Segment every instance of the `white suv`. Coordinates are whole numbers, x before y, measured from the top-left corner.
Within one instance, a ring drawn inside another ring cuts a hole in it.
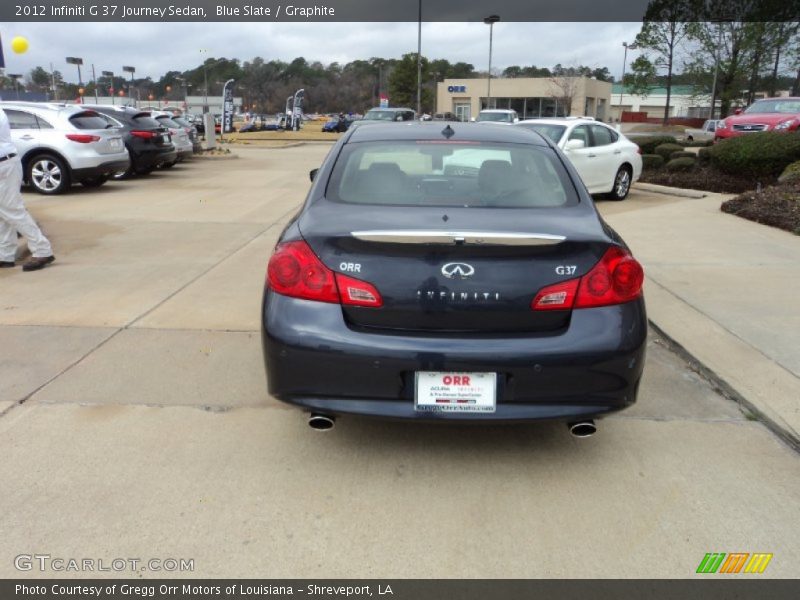
[[[24,102],[0,102],[9,120],[12,139],[21,158],[25,181],[37,192],[50,195],[63,193],[70,189],[72,183],[79,182],[88,187],[97,187],[105,183],[113,173],[126,170],[130,161],[120,130],[112,127],[95,112],[76,105]]]

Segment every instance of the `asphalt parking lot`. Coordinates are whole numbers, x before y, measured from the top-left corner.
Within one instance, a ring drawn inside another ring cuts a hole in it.
[[[691,577],[707,552],[769,552],[775,555],[763,577],[795,577],[800,546],[796,525],[800,504],[800,462],[795,451],[721,395],[652,331],[639,404],[601,422],[596,436],[578,441],[559,423],[491,427],[435,426],[342,418],[329,434],[309,430],[302,413],[267,397],[259,338],[259,312],[266,262],[280,230],[305,197],[309,170],[319,165],[330,144],[310,144],[279,149],[237,147],[238,159],[196,161],[147,177],[54,198],[25,194],[27,205],[53,241],[57,262],[40,272],[0,271],[0,577],[55,577],[61,573],[15,570],[14,558],[22,553],[110,560],[120,557],[194,559],[193,573],[136,572],[136,576],[278,577]],[[600,202],[603,214],[633,212],[682,199],[635,190],[624,203]]]

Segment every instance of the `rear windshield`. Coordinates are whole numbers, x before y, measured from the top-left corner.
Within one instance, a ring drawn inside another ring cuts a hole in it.
[[[181,128],[181,126],[174,122],[171,118],[164,116],[155,117],[157,121],[164,126],[171,128]]]
[[[411,120],[413,119],[413,113],[406,111],[376,110],[373,109],[367,112],[362,120],[396,121]]]
[[[336,163],[326,193],[328,200],[359,204],[519,208],[556,207],[578,204],[578,196],[564,168],[552,150],[543,147],[524,144],[461,142],[387,142],[346,143]]]
[[[520,123],[518,126],[535,131],[548,138],[555,143],[558,143],[562,136],[566,128],[565,126],[559,125],[539,123]]]
[[[88,111],[79,113],[69,118],[70,122],[78,129],[105,129],[111,125],[97,113]]]
[[[513,115],[510,113],[496,113],[480,112],[476,121],[481,122],[513,122]]]
[[[137,127],[146,128],[146,129],[161,128],[162,124],[157,121],[146,113],[142,113],[133,117],[133,121],[135,122]]]

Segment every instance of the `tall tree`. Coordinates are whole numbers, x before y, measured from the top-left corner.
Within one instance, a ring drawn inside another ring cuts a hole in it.
[[[406,53],[398,62],[388,80],[390,101],[392,105],[413,107],[416,103],[417,75],[417,53]],[[424,55],[421,59],[422,69],[422,82],[427,81],[430,77],[430,62]],[[427,108],[433,105],[430,89],[422,89],[422,104]]]
[[[654,52],[655,60],[651,63],[657,68],[663,69],[666,73],[666,103],[664,111],[663,124],[668,125],[672,85],[672,78],[677,54],[684,41],[695,33],[697,26],[696,22],[699,17],[702,4],[699,0],[652,0],[646,9],[643,26],[635,41],[641,47]]]

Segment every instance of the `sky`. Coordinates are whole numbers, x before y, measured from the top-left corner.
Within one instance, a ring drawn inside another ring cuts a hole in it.
[[[83,81],[89,80],[92,63],[98,75],[104,70],[120,73],[123,65],[135,66],[137,78],[150,76],[156,81],[169,70],[183,71],[197,66],[207,57],[237,58],[245,62],[259,55],[266,60],[278,59],[288,61],[300,56],[326,64],[373,57],[398,58],[417,49],[417,23],[272,23],[0,23],[7,73],[27,73],[37,65],[49,69],[50,63],[69,82],[78,83],[77,67],[65,63],[65,56],[83,57]],[[607,67],[616,78],[621,75],[623,59],[623,41],[632,42],[642,23],[519,23],[501,22],[494,26],[492,66],[502,69],[511,65],[550,67],[558,63],[567,66]],[[486,24],[474,23],[422,23],[422,53],[429,58],[471,63],[480,71],[488,67],[489,32]],[[9,46],[14,36],[23,36],[29,40],[29,51],[16,55]],[[638,50],[628,52],[628,65],[637,56]]]

